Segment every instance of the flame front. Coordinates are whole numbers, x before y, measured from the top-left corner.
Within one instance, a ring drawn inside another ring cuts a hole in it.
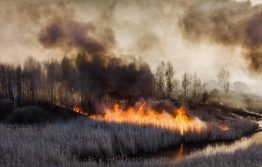
[[[77,106],[74,106],[72,109],[73,111],[82,115],[88,116],[88,113],[87,113],[83,111],[82,111],[81,107]]]
[[[206,127],[205,123],[200,120],[197,118],[190,118],[186,111],[187,110],[183,107],[176,109],[170,112],[164,110],[159,112],[146,105],[147,104],[143,103],[135,107],[130,107],[126,109],[121,108],[119,104],[114,104],[113,107],[109,108],[105,108],[105,114],[103,115],[94,115],[89,117],[96,120],[111,122],[123,123],[124,122],[134,124],[150,125],[170,130],[179,131],[181,135],[183,135],[188,132],[192,131],[201,133],[200,132]]]

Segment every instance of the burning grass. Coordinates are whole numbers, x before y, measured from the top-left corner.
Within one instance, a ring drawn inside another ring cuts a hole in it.
[[[134,157],[133,158],[145,153],[154,153],[162,149],[188,142],[205,142],[223,140],[231,140],[236,139],[255,131],[257,128],[257,124],[251,121],[239,118],[235,119],[227,119],[222,122],[216,121],[209,122],[201,120],[188,111],[183,107],[175,107],[172,105],[162,105],[150,103],[138,103],[134,106],[125,108],[120,105],[116,104],[111,107],[104,107],[104,114],[90,116],[78,107],[74,107],[73,111],[85,116],[85,118],[77,119],[67,122],[58,122],[51,124],[39,124],[23,126],[11,126],[7,124],[0,124],[0,166],[92,166],[173,166],[172,162],[159,160],[132,160],[124,158]]]
[[[151,125],[160,128],[166,129],[172,131],[178,131],[182,135],[189,132],[197,132],[199,133],[206,128],[206,124],[197,118],[196,117],[192,118],[188,115],[185,108],[183,107],[169,111],[162,109],[158,111],[154,109],[149,105],[144,102],[133,107],[129,107],[126,109],[122,108],[118,103],[114,104],[112,108],[108,107],[104,109],[105,115],[94,115],[89,117],[96,120],[110,122],[125,123],[129,123],[139,125]]]

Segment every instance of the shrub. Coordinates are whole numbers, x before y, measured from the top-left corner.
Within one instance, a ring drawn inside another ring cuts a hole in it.
[[[49,111],[46,111],[39,107],[35,106],[26,106],[24,107],[18,108],[11,113],[7,118],[7,122],[13,124],[38,124],[51,121],[52,119],[53,121],[53,117]]]

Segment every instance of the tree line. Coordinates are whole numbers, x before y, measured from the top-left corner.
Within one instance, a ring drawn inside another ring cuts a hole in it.
[[[175,76],[175,71],[173,65],[169,62],[160,62],[156,69],[155,76],[155,95],[154,93],[155,98],[162,99],[175,99],[173,100],[182,99],[187,99],[204,100],[205,102],[206,96],[211,92],[205,87],[207,86],[205,82],[200,79],[196,72],[192,74],[192,73],[185,72],[180,80],[176,77]],[[217,83],[219,84],[222,89],[220,90],[224,92],[224,93],[228,93],[230,89],[230,75],[229,71],[224,68],[222,68],[217,75]]]
[[[162,62],[158,65],[152,79],[149,74],[151,70],[147,65],[135,61],[127,65],[120,68],[116,66],[116,62],[108,64],[106,69],[94,64],[94,62],[91,63],[85,55],[78,54],[74,59],[64,57],[61,62],[53,61],[41,63],[32,58],[28,58],[24,63],[23,67],[4,64],[0,64],[0,94],[1,98],[7,98],[12,100],[15,106],[25,102],[36,103],[40,101],[45,101],[51,104],[56,104],[68,106],[79,105],[91,110],[97,99],[102,100],[123,99],[131,101],[138,98],[172,99],[174,100],[194,98],[195,99],[204,99],[207,95],[206,84],[198,77],[197,73],[192,74],[185,72],[181,80],[175,77],[175,71],[173,65],[169,62]],[[225,92],[229,92],[229,72],[223,68],[218,75],[218,81],[223,87]],[[104,80],[104,73],[107,73],[107,81]],[[138,82],[135,80],[143,80]]]

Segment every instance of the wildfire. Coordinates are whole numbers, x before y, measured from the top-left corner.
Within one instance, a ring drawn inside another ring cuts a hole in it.
[[[230,128],[226,125],[220,125],[219,127],[221,131],[228,131],[229,129]]]
[[[74,106],[72,109],[73,111],[82,115],[88,116],[88,114],[86,112],[82,111],[81,107],[77,106]]]
[[[74,105],[72,109],[71,107],[71,111],[73,111],[82,115],[87,116],[88,116],[88,113],[83,111],[80,106],[75,105],[75,107]],[[56,105],[64,108],[68,108],[68,107],[59,103],[56,103]]]
[[[126,109],[122,108],[119,104],[114,104],[113,107],[107,108],[105,108],[105,114],[103,115],[96,115],[90,116],[90,118],[103,121],[112,122],[122,123],[124,122],[128,123],[137,124],[150,125],[175,131],[179,131],[181,135],[183,135],[188,132],[192,131],[197,132],[201,132],[206,127],[205,123],[200,120],[197,118],[190,118],[186,111],[187,110],[183,107],[176,109],[175,109],[170,112],[164,110],[162,111],[157,111],[153,109],[145,103],[143,103],[139,105],[134,107],[130,107]]]

